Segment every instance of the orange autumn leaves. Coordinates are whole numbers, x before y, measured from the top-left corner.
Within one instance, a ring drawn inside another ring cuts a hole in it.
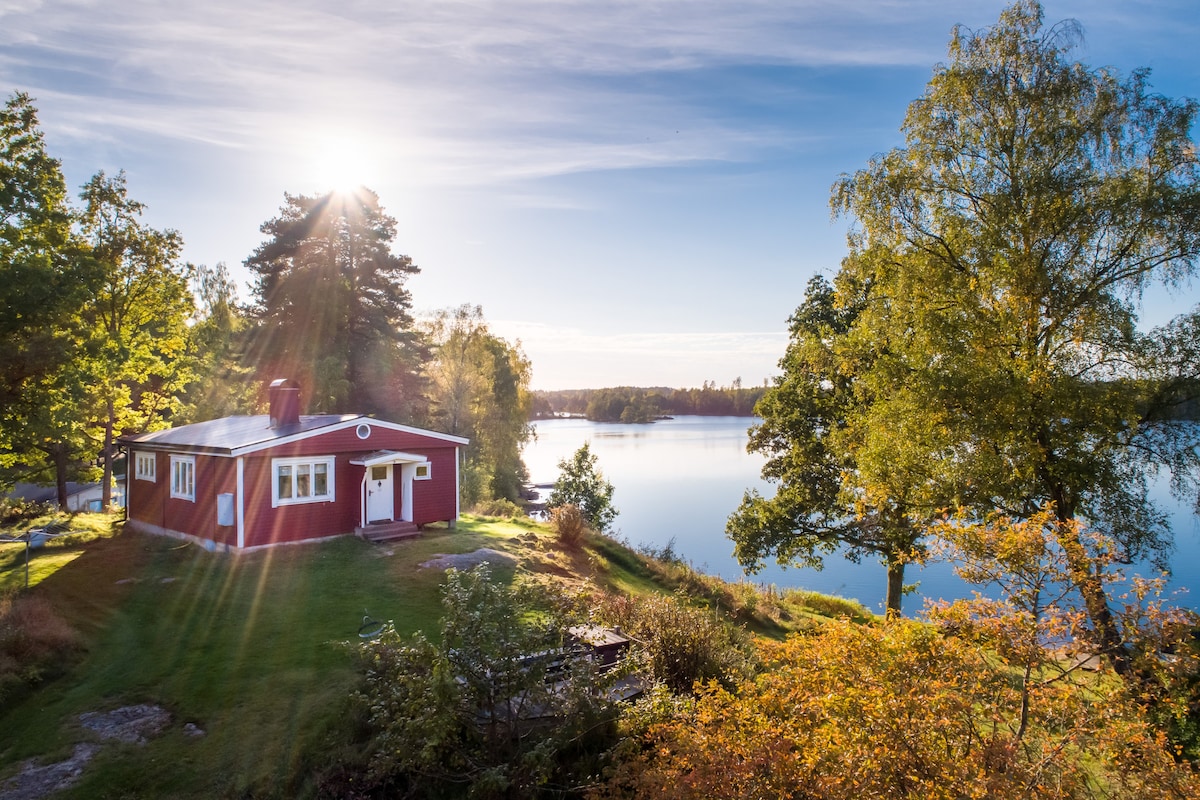
[[[832,620],[810,634],[759,644],[764,670],[732,691],[713,684],[698,686],[695,698],[667,704],[650,702],[624,718],[633,746],[611,773],[600,797],[725,798],[794,798],[804,800],[843,798],[1200,798],[1200,780],[1166,736],[1172,725],[1189,717],[1200,672],[1196,646],[1189,640],[1196,616],[1160,601],[1154,582],[1132,581],[1122,604],[1121,625],[1144,680],[1132,684],[1103,669],[1085,670],[1069,650],[1087,649],[1090,634],[1060,541],[1087,541],[1096,552],[1105,544],[1092,533],[1061,537],[1051,508],[1020,522],[997,515],[983,523],[948,522],[936,532],[965,579],[991,587],[998,596],[931,605],[922,621],[893,618],[873,626]],[[1118,585],[1122,578],[1110,562],[1100,566],[1105,582]]]
[[[1175,798],[1200,796],[1195,774],[1173,762],[1162,739],[1116,682],[1090,677],[1087,684],[1068,680],[1042,682],[1030,706],[1031,722],[1019,737],[1020,681],[994,654],[965,639],[945,635],[932,625],[908,620],[894,620],[882,626],[863,626],[844,621],[829,622],[820,633],[762,645],[769,663],[763,675],[731,692],[712,684],[701,689],[695,700],[646,725],[640,733],[641,751],[620,763],[598,796],[680,798],[931,798]]]

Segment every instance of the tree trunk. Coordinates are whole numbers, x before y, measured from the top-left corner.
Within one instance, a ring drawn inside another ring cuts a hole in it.
[[[1134,673],[1132,660],[1126,647],[1116,619],[1109,605],[1102,578],[1078,538],[1074,521],[1060,515],[1056,528],[1056,537],[1066,556],[1072,580],[1082,597],[1089,620],[1093,626],[1099,653],[1123,679],[1131,679]]]
[[[105,510],[110,507],[112,499],[112,472],[114,419],[115,413],[113,401],[110,396],[107,402],[106,409],[105,431],[102,455],[102,466],[103,470],[102,485],[101,509]]]
[[[893,555],[889,555],[887,563],[887,579],[886,612],[888,617],[901,616],[901,607],[903,595],[904,582],[905,562]]]
[[[1078,522],[1075,517],[1075,507],[1065,486],[1053,477],[1048,464],[1044,462],[1039,469],[1039,476],[1053,502],[1056,520],[1055,537],[1065,554],[1072,582],[1081,594],[1088,618],[1092,625],[1099,653],[1122,679],[1128,682],[1135,678],[1133,665],[1117,621],[1109,605],[1101,573],[1094,560],[1087,552],[1079,536]],[[1043,426],[1038,432],[1037,440],[1047,453],[1052,453],[1051,437]]]
[[[67,447],[61,443],[53,446],[52,455],[55,468],[57,499],[60,510],[68,511],[67,472],[68,468]]]

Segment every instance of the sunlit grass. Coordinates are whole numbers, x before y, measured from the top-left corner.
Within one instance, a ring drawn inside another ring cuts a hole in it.
[[[49,598],[68,621],[84,632],[88,654],[69,674],[48,683],[0,716],[0,728],[6,730],[0,764],[35,755],[64,754],[83,737],[75,721],[80,713],[145,702],[163,704],[177,720],[171,732],[143,748],[107,748],[67,797],[93,797],[120,786],[137,785],[146,796],[204,797],[229,794],[291,794],[319,766],[305,761],[332,757],[331,742],[348,741],[347,729],[354,724],[350,700],[357,678],[345,648],[356,642],[363,616],[392,621],[402,633],[423,629],[436,636],[444,571],[419,566],[438,555],[509,547],[528,530],[510,523],[464,521],[459,531],[432,531],[418,539],[380,547],[347,537],[316,545],[278,548],[244,555],[214,554],[173,540],[127,533],[69,552],[75,560],[48,570],[35,591]],[[184,737],[178,730],[188,721],[207,731],[203,738]],[[512,580],[512,567],[495,569],[498,579]],[[49,567],[58,557],[47,554],[34,559]]]
[[[82,550],[78,549],[65,550],[61,549],[50,550],[34,549],[29,552],[28,572],[26,568],[25,545],[6,546],[5,550],[17,550],[8,559],[9,553],[0,552],[0,594],[21,589],[27,586],[35,586],[82,555]]]
[[[67,565],[80,555],[84,545],[113,535],[114,525],[119,518],[116,514],[99,513],[67,514],[54,513],[27,520],[0,530],[0,534],[7,538],[23,535],[35,529],[57,526],[66,530],[49,538],[39,547],[30,548],[27,555],[25,542],[6,543],[0,544],[0,593],[36,585]],[[26,564],[28,554],[28,582],[26,578]]]

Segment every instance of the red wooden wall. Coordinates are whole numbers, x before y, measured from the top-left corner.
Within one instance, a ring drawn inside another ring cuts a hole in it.
[[[365,468],[349,461],[376,450],[394,450],[427,457],[431,466],[431,480],[413,481],[413,522],[421,524],[455,519],[457,511],[456,446],[434,438],[374,426],[367,440],[358,439],[354,426],[243,456],[246,497],[244,507],[245,547],[252,547],[350,533],[360,522],[361,483]],[[170,455],[156,452],[156,482],[130,478],[127,503],[129,519],[233,547],[237,545],[237,526],[217,526],[217,494],[236,493],[236,457],[196,454],[195,502],[170,497]],[[271,507],[272,481],[271,462],[273,458],[335,455],[334,478],[335,501]],[[402,484],[399,465],[394,469],[395,517],[400,518]]]

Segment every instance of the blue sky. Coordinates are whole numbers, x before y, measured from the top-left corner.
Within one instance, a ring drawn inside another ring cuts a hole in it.
[[[398,222],[397,251],[412,256],[423,272],[409,283],[418,313],[465,303],[480,304],[496,332],[521,342],[533,363],[535,389],[627,384],[694,386],[704,381],[758,383],[773,373],[786,341],[785,324],[812,273],[835,271],[844,252],[846,221],[829,219],[828,190],[835,178],[901,142],[899,128],[907,104],[920,94],[956,23],[978,29],[994,23],[1005,3],[980,0],[810,0],[778,2],[560,0],[485,2],[424,0],[0,0],[0,90],[33,94],[51,147],[74,190],[98,169],[126,170],[131,195],[147,204],[149,223],[181,231],[187,260],[211,265],[223,261],[244,279],[241,263],[264,238],[257,227],[278,212],[284,192],[314,192],[349,183],[370,185]],[[1077,18],[1087,37],[1077,56],[1092,66],[1151,67],[1153,88],[1170,96],[1200,96],[1200,6],[1192,0],[1050,0],[1045,19]],[[1142,319],[1158,324],[1200,300],[1195,283],[1181,292],[1148,294]]]

